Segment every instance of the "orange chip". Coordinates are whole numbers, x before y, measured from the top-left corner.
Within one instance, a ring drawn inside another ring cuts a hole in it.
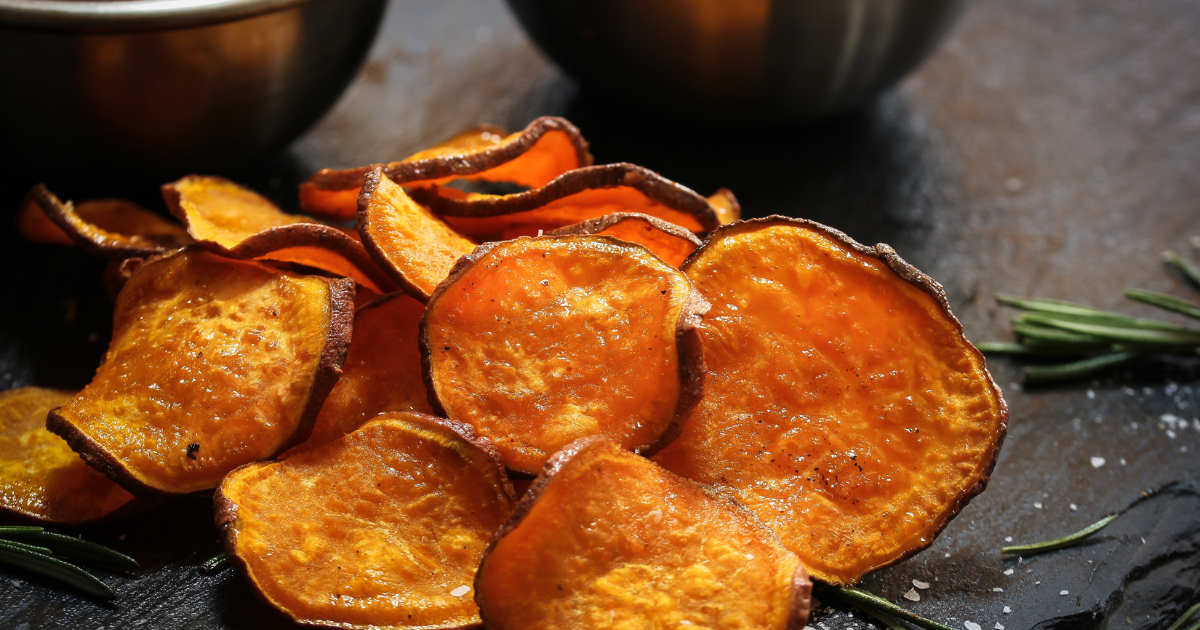
[[[540,188],[510,195],[491,195],[461,192],[456,189],[441,187],[413,189],[410,194],[414,200],[427,207],[460,233],[481,241],[513,238],[522,235],[534,235],[612,213],[633,212],[654,216],[697,233],[710,231],[720,224],[717,210],[703,197],[642,167],[622,163],[582,168],[567,172]]]
[[[68,402],[73,397],[73,393],[31,387],[0,392],[0,512],[39,522],[57,524],[79,524],[96,520],[111,514],[133,500],[133,496],[82,461],[61,438],[45,429],[47,412]]]
[[[708,376],[703,397],[679,438],[654,458],[665,468],[694,480],[729,488],[796,552],[814,577],[835,584],[852,584],[870,571],[898,561],[930,545],[949,520],[986,485],[1006,429],[1007,408],[978,351],[965,338],[939,284],[912,267],[887,246],[864,247],[838,231],[798,218],[771,217],[723,226],[689,260],[683,269],[713,307],[701,326]]]
[[[645,246],[670,265],[677,267],[701,244],[700,240],[690,232],[679,226],[648,215],[637,213],[617,213],[596,218],[549,232],[549,235],[584,234],[597,234],[610,236]]]
[[[352,431],[382,412],[408,410],[426,413],[431,412],[423,380],[418,337],[419,325],[425,305],[401,291],[381,297],[357,310],[354,320],[352,340],[341,376],[325,401],[308,440],[289,452],[294,453],[329,443]]]
[[[104,257],[117,259],[133,256],[147,256],[184,246],[192,241],[182,227],[129,201],[118,199],[105,199],[85,201],[76,206],[70,202],[63,202],[40,183],[30,191],[18,211],[18,228],[22,236],[30,241],[66,245],[79,245],[91,253]]]
[[[61,436],[89,463],[137,495],[160,496],[206,491],[216,486],[228,471],[248,462],[269,458],[307,436],[325,398],[336,381],[349,344],[352,321],[353,282],[346,280],[288,274],[254,262],[225,259],[194,246],[145,261],[117,296],[112,343],[92,382],[68,404],[48,414],[47,429]]]
[[[427,210],[411,200],[401,187],[382,176],[382,170],[378,168],[368,173],[359,200],[358,226],[368,252],[378,264],[396,283],[423,301],[427,301],[434,289],[447,275],[458,259],[472,251],[476,245],[459,234]]]
[[[495,443],[507,466],[519,472],[535,473],[552,453],[581,436],[603,434],[639,452],[654,452],[674,438],[701,392],[704,368],[695,328],[706,307],[683,274],[640,246],[605,236],[570,235],[527,238],[485,244],[463,258],[430,299],[422,321],[421,342],[429,400],[437,412],[466,423]]]
[[[352,279],[380,295],[395,288],[385,274],[376,267],[354,232],[316,222],[308,217],[285,214],[269,200],[255,192],[223,178],[192,175],[162,187],[163,196],[172,213],[186,225],[189,234],[202,246],[221,255],[239,259],[260,259],[296,263]]]
[[[726,189],[719,189],[717,192],[707,198],[709,202],[717,212],[719,223],[723,225],[729,224],[737,221],[741,219],[741,208],[736,198],[730,190]]]
[[[476,576],[476,599],[487,628],[494,630],[527,630],[579,628],[739,628],[801,630],[808,619],[812,586],[799,559],[749,511],[731,500],[672,473],[595,435],[578,441],[555,455],[488,548]]]
[[[410,412],[386,413],[335,442],[278,462],[253,464],[234,471],[225,479],[215,497],[216,523],[224,535],[227,553],[265,600],[301,624],[350,629],[477,629],[480,617],[470,591],[482,552],[514,507],[513,493],[493,448],[456,422]]]
[[[115,300],[120,291],[146,259],[139,257],[132,257],[121,259],[112,259],[105,267],[102,277],[102,282],[109,297]]]
[[[402,161],[342,170],[323,169],[300,186],[301,207],[315,215],[339,219],[349,219],[355,215],[359,191],[367,174],[380,167],[392,182],[406,186],[424,186],[444,183],[456,179],[507,182],[529,187],[542,186],[563,173],[592,163],[587,144],[577,128],[563,118],[543,117],[532,122],[523,131],[502,137],[504,130],[490,126],[468,130],[438,145],[419,152]]]

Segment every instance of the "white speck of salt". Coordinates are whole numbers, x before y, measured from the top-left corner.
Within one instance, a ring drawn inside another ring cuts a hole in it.
[[[1002,587],[993,587],[992,591],[995,592],[1004,592]]]
[[[1012,610],[1009,606],[1004,606],[1003,611],[1002,609],[1003,614],[1009,614],[1013,611]]]
[[[1033,505],[1036,509],[1042,509],[1044,505],[1040,502],[1034,502]]]
[[[1095,394],[1094,390],[1090,389],[1088,390],[1087,391],[1087,397],[1090,399],[1095,399]]]
[[[920,589],[924,590],[930,588],[930,583],[921,581],[913,578],[912,582],[914,586]]]
[[[997,630],[1005,630],[1004,626],[998,622],[996,622],[994,628]]]
[[[1175,432],[1171,430],[1166,430],[1166,434],[1170,439],[1174,439],[1177,437]]]
[[[452,590],[450,594],[455,597],[462,597],[472,590],[469,586],[463,585]]]
[[[1041,581],[1039,580],[1034,582],[1035,585],[1040,585],[1041,583]]]
[[[964,621],[964,625],[967,630],[982,630],[981,626],[975,622],[969,621]]]
[[[1069,595],[1069,591],[1067,590],[1061,590],[1059,594],[1060,596],[1064,596]]]
[[[1119,461],[1120,465],[1124,466],[1127,465],[1126,459],[1124,458],[1120,458]]]
[[[21,582],[15,579],[13,579],[9,582],[15,587],[19,587],[21,586]]]
[[[920,596],[915,589],[911,589],[903,595],[905,599],[916,602],[920,601]]]
[[[1013,568],[1009,568],[1004,571],[1004,575],[1010,576],[1014,574],[1014,570]]]
[[[656,524],[660,523],[662,519],[663,515],[662,510],[656,508],[648,513],[647,516],[651,523]]]
[[[1105,465],[1106,461],[1105,457],[1094,456],[1090,458],[1090,462],[1093,468],[1099,468]]]
[[[1069,503],[1069,509],[1073,512],[1078,510],[1077,505],[1073,503],[1071,503],[1070,505]]]
[[[1006,542],[1012,542],[1013,538],[1012,536],[1008,536],[1004,538]]]
[[[541,229],[539,229],[537,236],[540,237],[543,235],[543,230]]]
[[[748,560],[752,560],[756,557],[752,554],[745,554],[745,558]]]
[[[944,557],[947,558],[951,557],[951,555],[949,552],[945,552],[947,553],[944,553]]]

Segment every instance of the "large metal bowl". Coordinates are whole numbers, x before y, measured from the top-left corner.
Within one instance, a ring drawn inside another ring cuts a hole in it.
[[[551,58],[586,86],[618,102],[676,117],[733,123],[798,121],[841,112],[857,106],[892,85],[919,64],[941,40],[965,5],[967,0],[507,0],[523,27]]]
[[[386,0],[0,0],[0,160],[5,168],[46,178],[51,169],[75,169],[75,173],[126,172],[172,176],[188,172],[229,172],[273,154],[309,127],[333,104],[355,74],[377,32]]]

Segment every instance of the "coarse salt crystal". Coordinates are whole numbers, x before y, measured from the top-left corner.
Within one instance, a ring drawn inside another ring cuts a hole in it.
[[[1093,468],[1099,468],[1105,465],[1106,461],[1105,457],[1094,456],[1090,458],[1090,462]]]
[[[1088,391],[1087,389],[1087,397],[1090,399],[1095,399],[1095,394],[1094,390],[1089,389]]]
[[[944,557],[947,558],[951,557],[951,555],[949,552],[945,552],[947,553],[944,553]]]
[[[1013,611],[1012,610],[1009,606],[1004,606],[1003,610],[1001,611],[1005,614],[1009,614]]]
[[[915,602],[920,601],[920,596],[915,589],[911,589],[902,596],[906,599]]]
[[[472,590],[469,586],[463,585],[452,590],[450,594],[455,597],[462,597]]]
[[[1174,439],[1176,438],[1176,434],[1175,432],[1171,430],[1166,430],[1166,434],[1170,439]]]
[[[921,581],[913,578],[912,582],[914,586],[920,589],[924,590],[930,588],[930,583]]]
[[[998,622],[996,622],[994,628],[997,630],[1005,630],[1004,626]]]
[[[1006,542],[1011,542],[1013,541],[1013,537],[1012,536],[1008,536],[1004,538]]]
[[[15,579],[11,580],[10,579],[11,584],[15,587],[19,587],[21,584],[21,582]]]
[[[1069,504],[1070,511],[1077,511],[1077,505],[1073,503]]]
[[[1040,502],[1034,502],[1033,505],[1036,509],[1042,509],[1044,505]]]
[[[993,587],[992,591],[995,592],[1003,592],[1003,589],[1000,587]]]
[[[1013,568],[1009,568],[1004,571],[1004,575],[1006,575],[1010,576],[1014,574],[1014,570]]]
[[[1067,590],[1061,590],[1059,594],[1060,596],[1064,596],[1069,595],[1069,591]]]
[[[969,621],[964,621],[964,625],[967,630],[982,630],[981,626],[975,622]]]

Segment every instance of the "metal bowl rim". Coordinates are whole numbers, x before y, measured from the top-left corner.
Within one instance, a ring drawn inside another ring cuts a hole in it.
[[[193,27],[235,20],[286,9],[311,0],[126,0],[110,1],[48,0],[0,0],[0,27],[7,27],[72,32],[156,30]]]

